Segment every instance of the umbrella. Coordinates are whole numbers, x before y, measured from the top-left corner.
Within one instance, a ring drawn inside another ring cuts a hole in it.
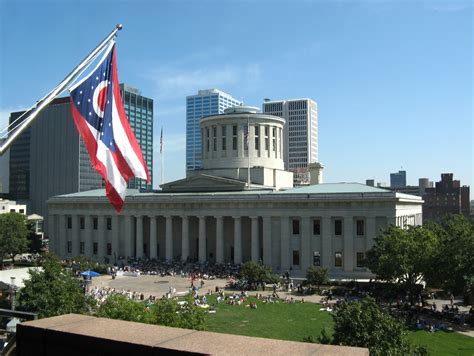
[[[100,275],[100,274],[96,272],[91,270],[89,270],[79,273],[83,276],[92,277],[96,277]]]

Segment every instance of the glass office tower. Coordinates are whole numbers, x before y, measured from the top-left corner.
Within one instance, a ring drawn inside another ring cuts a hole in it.
[[[217,114],[222,114],[226,108],[242,104],[230,95],[218,89],[209,89],[207,90],[199,90],[197,95],[187,96],[186,101],[186,172],[203,168],[202,167],[201,137],[200,122],[201,117]]]
[[[128,184],[129,188],[148,190],[152,190],[153,174],[153,103],[152,99],[142,96],[139,90],[126,84],[120,84],[120,89],[126,114],[128,118],[132,129],[142,150],[143,156],[152,180],[148,183],[144,180],[136,178],[131,178]]]

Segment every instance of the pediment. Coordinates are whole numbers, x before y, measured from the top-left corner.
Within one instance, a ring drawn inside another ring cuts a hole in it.
[[[245,182],[232,179],[202,174],[167,183],[160,186],[164,192],[206,192],[235,191],[240,191],[245,189]]]

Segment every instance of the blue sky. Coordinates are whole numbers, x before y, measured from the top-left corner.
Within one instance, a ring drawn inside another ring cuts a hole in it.
[[[165,134],[165,182],[185,176],[185,96],[194,94],[200,89],[219,88],[250,105],[261,106],[263,98],[282,99],[309,97],[317,101],[319,114],[319,159],[325,166],[325,182],[364,182],[368,177],[389,184],[389,173],[406,169],[408,184],[416,184],[419,176],[439,180],[441,172],[451,172],[464,184],[473,185],[474,168],[473,159],[473,6],[471,1],[197,1],[44,1],[0,0],[0,127],[10,111],[30,106],[55,86],[95,46],[120,22],[125,26],[118,36],[117,55],[120,80],[139,88],[143,95],[153,98],[155,105],[155,187],[160,181],[159,135],[163,125]]]

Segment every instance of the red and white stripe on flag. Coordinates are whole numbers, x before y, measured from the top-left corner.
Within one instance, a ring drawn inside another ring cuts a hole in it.
[[[106,194],[117,212],[121,210],[125,199],[127,184],[131,177],[141,178],[150,181],[150,176],[140,148],[126,116],[120,92],[116,62],[115,43],[112,41],[103,57],[97,66],[91,73],[70,89],[72,113],[78,131],[84,141],[94,168],[104,178],[106,185]]]

